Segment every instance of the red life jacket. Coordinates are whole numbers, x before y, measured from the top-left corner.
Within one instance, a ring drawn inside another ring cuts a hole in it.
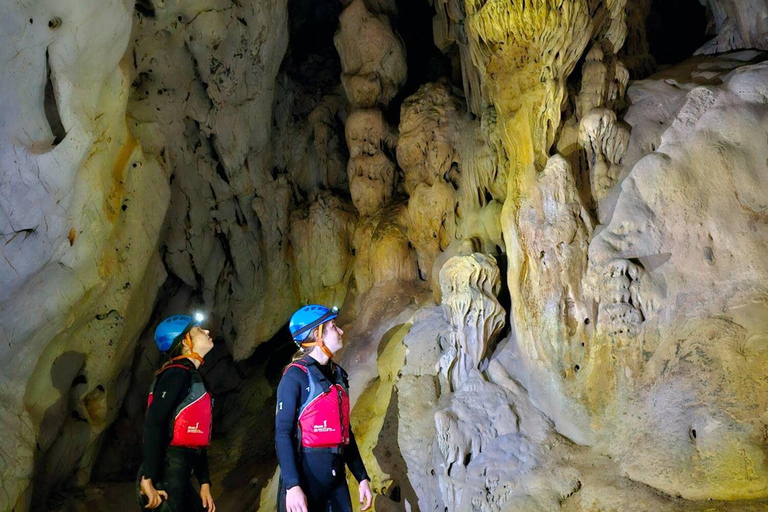
[[[333,382],[327,379],[316,365],[300,360],[286,366],[284,373],[291,367],[296,367],[307,373],[309,384],[309,392],[306,400],[300,407],[298,420],[301,445],[306,448],[330,448],[348,445],[350,440],[350,433],[349,414],[350,410],[348,390],[345,375],[340,366],[333,364]]]
[[[183,368],[191,372],[191,381],[189,393],[176,409],[173,421],[170,427],[171,440],[170,445],[191,448],[202,448],[210,445],[212,425],[212,400],[203,383],[198,371],[181,364],[171,364],[164,368],[156,378],[150,389],[147,409],[152,404],[155,385],[160,374],[170,368]]]

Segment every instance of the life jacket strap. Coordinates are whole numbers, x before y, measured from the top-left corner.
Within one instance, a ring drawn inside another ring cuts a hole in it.
[[[323,324],[320,324],[318,328],[318,334],[317,341],[308,343],[302,343],[301,346],[307,348],[315,346],[319,346],[321,350],[329,359],[333,359],[333,353],[325,346],[322,338],[323,328]]]
[[[344,445],[338,445],[340,446],[317,448],[301,446],[300,444],[300,451],[307,453],[330,453],[339,455],[343,455],[345,450]]]

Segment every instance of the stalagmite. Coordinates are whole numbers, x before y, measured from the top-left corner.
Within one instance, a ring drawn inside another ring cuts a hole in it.
[[[353,112],[349,117],[345,126],[347,143],[350,151],[349,163],[347,168],[350,191],[354,205],[363,217],[372,214],[390,202],[394,191],[396,174],[395,163],[390,160],[385,151],[394,149],[397,138],[382,116],[381,110],[373,109],[361,109]]]
[[[604,108],[593,108],[582,118],[579,128],[579,142],[585,150],[590,169],[590,179],[592,196],[596,201],[600,212],[600,204],[610,192],[618,181],[622,161],[629,139],[629,131],[618,123],[614,112]]]
[[[367,2],[363,0],[353,0],[344,10],[340,18],[340,28],[334,40],[337,49],[342,60],[342,83],[351,104],[357,108],[368,108],[380,104],[385,105],[391,101],[405,82],[407,71],[404,48],[401,40],[392,30],[387,15],[370,12]],[[366,41],[365,45],[358,44],[360,40]]]
[[[441,369],[450,382],[453,389],[458,389],[468,378],[472,371],[478,368],[484,361],[488,347],[494,342],[504,325],[504,310],[496,298],[500,289],[499,271],[494,259],[478,253],[468,256],[457,256],[448,260],[441,270],[440,281],[442,292],[442,308],[451,326],[450,342],[453,347],[440,362]]]
[[[401,108],[400,136],[397,148],[397,160],[405,174],[405,190],[412,195],[417,186],[422,183],[432,186],[435,182],[446,181],[452,168],[459,160],[458,154],[460,135],[463,125],[459,103],[446,86],[441,84],[426,84],[420,88],[418,92],[406,100]]]

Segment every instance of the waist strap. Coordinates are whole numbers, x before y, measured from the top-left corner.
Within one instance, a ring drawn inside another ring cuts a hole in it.
[[[344,446],[342,445],[340,446],[332,447],[314,448],[301,446],[300,451],[307,453],[330,453],[340,455],[344,455]]]

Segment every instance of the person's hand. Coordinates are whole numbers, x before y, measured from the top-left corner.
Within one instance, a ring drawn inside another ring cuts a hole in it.
[[[209,483],[205,483],[200,486],[200,495],[202,502],[203,507],[207,509],[207,512],[215,512],[216,508],[214,501],[212,497]]]
[[[287,512],[308,512],[306,497],[299,485],[287,489],[286,502],[286,508]]]
[[[361,511],[365,511],[371,508],[372,502],[372,492],[370,488],[370,483],[368,479],[363,479],[359,484],[359,493],[360,503],[362,506]]]
[[[148,496],[148,504],[143,508],[151,509],[155,509],[162,503],[162,499],[168,500],[168,494],[164,491],[155,489],[151,479],[147,479],[143,475],[140,483],[141,489],[141,494]]]

